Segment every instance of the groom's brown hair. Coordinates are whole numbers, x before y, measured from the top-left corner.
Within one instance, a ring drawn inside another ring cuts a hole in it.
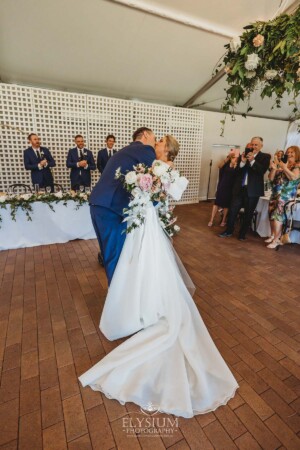
[[[140,138],[143,134],[145,132],[151,132],[152,134],[152,130],[146,127],[141,127],[139,128],[133,133],[132,137],[133,141],[135,141]]]

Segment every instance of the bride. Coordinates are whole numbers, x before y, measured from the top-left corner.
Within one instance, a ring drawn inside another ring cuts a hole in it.
[[[127,235],[107,296],[100,322],[100,329],[109,340],[113,340],[132,335],[79,378],[83,386],[89,385],[93,390],[101,391],[109,398],[116,399],[121,403],[134,402],[146,410],[154,408],[159,411],[187,418],[212,411],[228,402],[234,395],[238,385],[212,340],[189,292],[190,279],[159,222],[156,208],[151,202],[147,209],[145,223]],[[171,136],[167,135],[156,144],[156,158],[174,167],[174,160],[179,150],[179,143]]]

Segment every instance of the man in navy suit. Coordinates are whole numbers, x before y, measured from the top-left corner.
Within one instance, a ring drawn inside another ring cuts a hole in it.
[[[76,144],[75,148],[70,149],[67,158],[67,167],[71,169],[70,177],[71,181],[71,189],[78,190],[80,186],[89,187],[91,186],[91,174],[90,172],[96,169],[94,158],[92,152],[84,147],[84,140],[82,135],[77,135],[74,139]]]
[[[111,134],[106,137],[106,148],[99,150],[97,157],[97,167],[101,175],[107,163],[111,156],[118,152],[117,151],[113,149],[114,143],[115,145],[115,140],[116,140],[114,135]]]
[[[120,180],[115,180],[115,172],[119,168],[123,174],[133,169],[134,166],[140,163],[151,166],[156,157],[154,149],[155,145],[155,135],[149,128],[143,127],[135,131],[133,135],[133,142],[119,151],[109,160],[103,173],[93,190],[90,199],[90,206],[91,216],[100,247],[109,284],[111,282],[115,268],[122,250],[126,235],[126,223],[123,222],[124,216],[123,209],[129,206],[130,195],[124,188]]]
[[[39,136],[34,133],[28,135],[28,140],[31,146],[24,150],[24,161],[25,169],[31,171],[31,177],[33,185],[39,185],[40,188],[51,187],[51,192],[54,192],[53,177],[50,168],[57,166],[49,150],[45,147],[41,147],[40,142]]]

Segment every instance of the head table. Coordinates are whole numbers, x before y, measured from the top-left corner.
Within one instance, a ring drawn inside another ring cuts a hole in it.
[[[39,197],[27,194],[12,198],[5,197],[0,196],[0,217],[2,220],[0,223],[0,250],[14,249],[28,247],[58,243],[64,243],[76,239],[91,239],[96,238],[89,211],[88,199],[85,194],[80,194],[72,195],[70,193],[61,195],[54,194],[39,196]]]

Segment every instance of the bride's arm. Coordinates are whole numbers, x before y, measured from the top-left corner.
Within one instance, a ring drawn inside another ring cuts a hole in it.
[[[175,167],[175,166],[174,162],[170,161],[166,161],[166,162],[173,170]]]

